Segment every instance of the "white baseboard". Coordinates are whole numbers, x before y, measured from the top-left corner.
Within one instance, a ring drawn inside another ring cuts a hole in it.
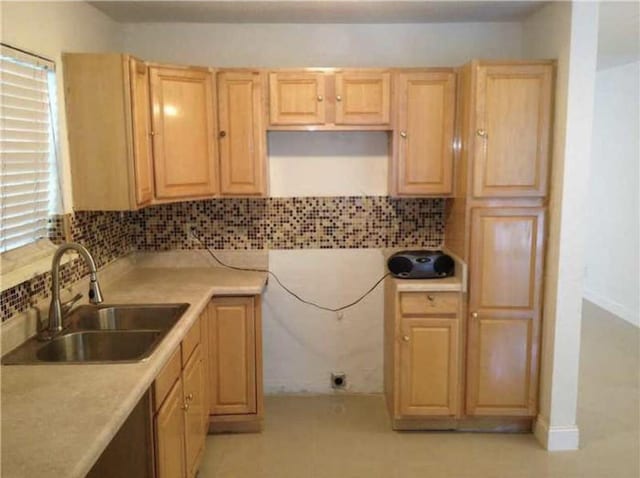
[[[592,290],[584,288],[583,295],[585,299],[606,310],[637,327],[640,327],[640,315],[637,311],[633,311],[632,309],[612,300],[608,299]]]
[[[534,428],[534,435],[541,445],[548,451],[567,451],[579,449],[579,430],[576,425],[568,426],[555,426],[551,427],[545,419],[539,415],[536,420]]]

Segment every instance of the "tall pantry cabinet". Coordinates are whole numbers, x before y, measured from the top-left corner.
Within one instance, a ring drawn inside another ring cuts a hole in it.
[[[448,248],[468,263],[469,267],[466,349],[465,415],[469,417],[534,417],[537,411],[542,295],[546,225],[554,63],[549,61],[500,63],[474,61],[458,70],[458,105],[456,135],[459,146],[455,168],[454,197],[448,201],[445,232]]]

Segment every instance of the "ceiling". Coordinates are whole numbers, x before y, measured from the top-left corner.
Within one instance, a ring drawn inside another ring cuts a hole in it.
[[[257,1],[239,0],[189,1],[180,0],[168,1],[91,1],[88,2],[116,21],[129,23],[156,22],[230,23],[434,23],[457,22],[498,22],[519,21],[549,2],[537,1],[486,1],[368,0],[282,0],[278,1],[262,0]]]

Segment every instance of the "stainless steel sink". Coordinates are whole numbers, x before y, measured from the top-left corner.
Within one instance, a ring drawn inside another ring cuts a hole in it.
[[[120,361],[133,361],[140,360],[148,356],[163,334],[159,331],[91,331],[87,332],[76,332],[60,336],[47,343],[36,352],[37,360],[46,362],[97,362]]]
[[[173,326],[188,307],[188,304],[160,304],[158,305],[105,305],[95,306],[87,305],[78,307],[69,315],[69,327],[78,330],[164,330]]]
[[[34,338],[28,341],[2,358],[2,364],[93,363],[137,362],[149,357],[153,351],[188,308],[189,304],[151,304],[149,305],[92,305],[80,306],[70,313],[62,333],[50,341],[42,342]]]

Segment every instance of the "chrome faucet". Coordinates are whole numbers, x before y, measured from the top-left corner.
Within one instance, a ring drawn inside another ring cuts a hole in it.
[[[38,337],[43,340],[49,340],[53,338],[61,332],[63,328],[63,323],[65,315],[69,312],[75,302],[81,298],[81,295],[77,295],[68,302],[62,304],[60,298],[60,283],[59,276],[60,262],[63,255],[70,250],[74,250],[78,252],[89,268],[90,281],[89,286],[89,301],[93,304],[100,304],[103,300],[102,294],[97,276],[97,270],[94,259],[85,247],[76,243],[65,243],[58,248],[53,256],[51,273],[52,277],[52,297],[50,305],[48,318],[49,322],[48,327]]]

